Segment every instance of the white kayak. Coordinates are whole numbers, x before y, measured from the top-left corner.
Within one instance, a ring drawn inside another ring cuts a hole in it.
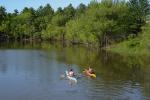
[[[77,79],[74,77],[69,76],[68,70],[67,72],[66,70],[66,75],[68,79],[72,82],[77,83]]]

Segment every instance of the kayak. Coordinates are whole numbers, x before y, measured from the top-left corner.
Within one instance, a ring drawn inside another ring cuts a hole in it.
[[[77,83],[77,79],[74,77],[69,76],[68,70],[67,72],[66,70],[66,75],[69,80],[75,83]]]
[[[83,74],[92,78],[96,78],[96,74],[93,74],[89,73],[86,69],[85,71],[84,69]]]

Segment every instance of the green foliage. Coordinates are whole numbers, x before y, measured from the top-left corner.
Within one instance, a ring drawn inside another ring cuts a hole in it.
[[[60,15],[58,14],[56,15],[52,18],[52,19],[51,23],[56,26],[65,26],[67,19],[64,15]]]
[[[81,4],[76,8],[74,8],[71,3],[66,7],[62,9],[61,7],[56,10],[58,11],[54,11],[50,5],[48,4],[44,6],[41,6],[37,9],[36,9],[25,7],[19,14],[17,9],[14,10],[14,13],[6,13],[6,11],[4,7],[0,7],[0,32],[3,32],[16,39],[34,39],[35,37],[39,39],[48,40],[68,40],[72,42],[83,43],[98,43],[102,47],[106,47],[110,44],[127,39],[131,39],[136,37],[141,30],[141,28],[146,22],[147,15],[148,15],[150,10],[150,6],[148,0],[131,0],[127,1],[121,0],[101,0],[101,2],[97,2],[96,0],[92,0],[88,6]],[[137,46],[136,42],[132,44],[129,45],[136,47]]]
[[[131,38],[130,39],[120,43],[116,45],[113,45],[108,48],[107,49],[107,50],[115,52],[126,55],[128,54],[131,55],[146,55],[146,56],[150,55],[150,36],[149,32],[150,34],[150,30],[149,26],[150,28],[150,23],[147,23],[143,28],[143,30],[141,34],[137,37]]]
[[[145,24],[147,15],[149,15],[150,13],[150,7],[149,0],[129,0],[128,5],[131,17],[132,21],[131,19],[132,28],[131,26],[132,30],[132,33],[139,33],[137,32],[141,31],[141,27]]]
[[[0,6],[0,25],[5,18],[6,16],[6,9],[4,7]]]
[[[82,14],[84,14],[86,9],[86,5],[85,5],[81,3],[77,8],[76,10],[75,17],[79,18]]]
[[[63,27],[55,26],[51,24],[49,24],[46,29],[46,30],[42,32],[42,38],[48,40],[59,40],[61,37],[62,32],[63,34]]]

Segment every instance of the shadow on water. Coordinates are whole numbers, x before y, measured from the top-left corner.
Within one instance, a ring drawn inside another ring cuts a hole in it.
[[[72,46],[68,46],[60,45],[56,43],[52,45],[49,43],[34,43],[30,44],[20,43],[1,43],[0,46],[0,80],[5,83],[0,83],[0,88],[3,87],[0,91],[0,93],[7,92],[7,91],[2,90],[5,89],[11,90],[7,86],[8,82],[14,81],[14,87],[17,83],[20,90],[25,89],[21,94],[24,100],[30,100],[28,99],[37,100],[47,100],[52,97],[57,100],[62,100],[68,98],[68,94],[74,100],[99,100],[100,97],[103,100],[140,100],[144,99],[146,100],[150,99],[150,67],[149,58],[147,57],[120,56],[120,55],[97,50],[98,49],[86,48],[78,45]],[[95,71],[97,75],[97,79],[90,79],[85,77],[78,80],[78,85],[68,86],[68,81],[59,79],[61,74],[64,74],[64,71],[70,67],[65,66],[69,64],[78,73],[82,73],[83,69],[88,67],[92,67]],[[12,97],[17,100],[17,94],[12,95],[7,100]],[[5,94],[2,98],[6,100]],[[27,85],[23,84],[24,81]],[[33,92],[33,94],[28,94]]]

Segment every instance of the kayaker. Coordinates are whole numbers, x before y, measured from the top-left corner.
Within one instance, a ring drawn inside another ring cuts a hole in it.
[[[89,67],[90,68],[84,69],[83,74],[83,75],[88,76],[94,78],[96,78],[96,75],[93,69]]]
[[[72,77],[75,75],[73,69],[70,69],[68,73],[69,76]]]
[[[95,74],[94,70],[93,69],[89,67],[88,70],[89,73],[91,74]]]

